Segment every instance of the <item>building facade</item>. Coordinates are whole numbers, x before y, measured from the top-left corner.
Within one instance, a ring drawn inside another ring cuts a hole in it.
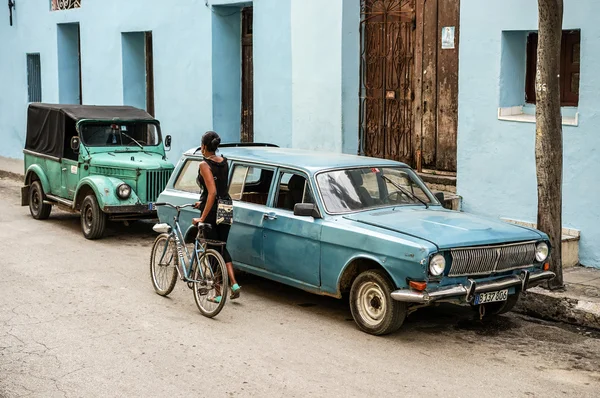
[[[215,129],[226,141],[257,141],[289,146],[356,153],[358,146],[358,113],[360,0],[259,0],[253,1],[211,0],[181,0],[170,2],[154,0],[33,0],[16,2],[15,8],[0,8],[0,103],[0,156],[21,158],[24,141],[27,103],[32,102],[133,105],[146,109],[161,121],[163,133],[173,135],[172,158],[177,159],[182,152],[199,143],[203,131]]]
[[[165,133],[173,135],[173,156],[198,143],[201,133],[213,128],[227,141],[269,142],[283,146],[368,155],[399,160],[421,168],[456,172],[456,145],[458,69],[458,22],[459,0],[179,0],[173,3],[155,0],[34,0],[17,2],[16,8],[0,8],[0,85],[0,129],[5,145],[0,146],[0,156],[21,157],[27,103],[36,101],[93,104],[127,104],[147,109],[161,121]],[[14,23],[9,25],[9,9]]]
[[[500,2],[485,2],[477,0],[462,0],[460,14],[461,21],[459,75],[458,170],[457,190],[463,198],[463,209],[470,212],[535,223],[537,211],[537,185],[535,163],[535,79],[538,12],[536,0],[508,0]],[[600,80],[595,73],[600,55],[597,40],[600,35],[600,26],[592,16],[600,12],[600,3],[594,0],[564,0],[563,33],[561,63],[561,99],[563,122],[563,227],[580,231],[579,257],[583,265],[600,268],[600,208],[596,201],[600,191],[598,176],[600,169],[600,136],[597,129],[600,124]]]

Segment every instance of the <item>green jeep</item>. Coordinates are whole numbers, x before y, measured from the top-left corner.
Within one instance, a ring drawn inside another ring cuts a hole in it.
[[[171,137],[167,136],[163,145],[159,122],[143,110],[127,106],[62,105],[35,103],[29,105],[28,112],[26,144],[24,149],[25,185],[22,189],[22,206],[29,206],[32,217],[40,220],[48,218],[53,205],[72,212],[80,212],[83,234],[88,240],[102,237],[108,220],[126,221],[157,217],[151,205],[166,186],[174,167],[166,158],[165,150],[170,148]]]

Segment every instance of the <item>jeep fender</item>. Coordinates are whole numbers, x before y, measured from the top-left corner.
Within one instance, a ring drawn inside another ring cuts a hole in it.
[[[74,208],[78,208],[85,197],[84,193],[86,189],[91,189],[94,193],[98,202],[99,207],[102,209],[107,206],[135,205],[141,203],[136,193],[133,189],[129,198],[125,200],[120,199],[116,193],[116,189],[123,181],[117,178],[98,175],[85,177],[79,181],[76,190],[75,199],[73,203]]]
[[[31,185],[32,177],[35,174],[38,178],[40,182],[45,193],[50,192],[50,186],[49,181],[45,173],[39,164],[32,164],[27,170],[25,176],[25,185]]]

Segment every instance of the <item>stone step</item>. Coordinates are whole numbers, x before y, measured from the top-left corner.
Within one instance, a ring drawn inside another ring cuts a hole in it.
[[[575,229],[567,228],[562,228],[562,264],[563,268],[571,268],[580,265],[579,258],[579,249],[580,231]],[[506,222],[531,228],[535,228],[537,227],[536,223],[510,219],[506,218],[501,219]]]
[[[456,193],[456,175],[452,173],[446,173],[431,171],[425,171],[417,173],[421,178],[431,190],[447,192],[452,193]]]

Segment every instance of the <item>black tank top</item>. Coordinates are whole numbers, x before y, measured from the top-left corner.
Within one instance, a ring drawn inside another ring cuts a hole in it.
[[[204,158],[204,160],[209,166],[214,178],[217,192],[217,197],[211,210],[216,212],[219,199],[231,200],[230,196],[228,192],[228,180],[229,168],[227,159],[223,156],[223,161],[217,162],[210,159]],[[199,210],[204,211],[205,206],[208,195],[208,191],[203,177],[198,170],[197,184],[201,187],[202,190],[200,198],[201,205]]]

